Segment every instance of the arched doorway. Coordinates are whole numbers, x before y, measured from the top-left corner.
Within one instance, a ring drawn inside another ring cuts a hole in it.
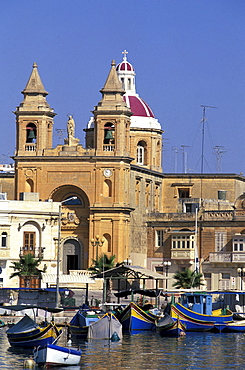
[[[62,258],[62,272],[65,274],[72,270],[80,270],[88,267],[89,246],[88,242],[89,238],[89,215],[90,211],[89,206],[89,201],[88,197],[84,191],[76,186],[68,185],[63,185],[56,189],[50,194],[50,198],[58,202],[62,202],[61,207],[61,236],[62,250],[61,254]]]
[[[81,260],[81,256],[83,256],[82,246],[80,244],[78,240],[74,239],[68,239],[64,242],[63,247],[63,273],[65,274],[69,274],[70,270],[75,270],[80,269],[80,266],[84,264],[80,262],[82,262]]]

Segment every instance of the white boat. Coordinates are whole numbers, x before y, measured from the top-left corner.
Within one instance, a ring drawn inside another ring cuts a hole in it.
[[[69,348],[58,346],[54,344],[48,344],[47,346],[43,347],[38,347],[34,349],[34,359],[37,365],[55,366],[59,366],[61,365],[65,366],[78,365],[80,361],[81,357],[82,351],[77,350]]]

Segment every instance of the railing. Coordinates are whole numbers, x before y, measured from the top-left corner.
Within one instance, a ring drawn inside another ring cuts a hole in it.
[[[29,143],[31,144],[26,144],[25,147],[25,151],[33,152],[36,151],[36,143],[32,144],[34,143]]]
[[[245,262],[245,251],[244,253],[234,252],[211,252],[209,255],[209,262]]]
[[[112,152],[114,151],[115,147],[115,145],[107,144],[108,145],[103,145],[103,151]]]
[[[163,221],[176,221],[180,220],[195,221],[195,213],[187,212],[189,213],[160,213],[154,212],[156,213],[149,213],[148,216],[148,221],[150,221],[152,219],[156,220],[155,219]]]

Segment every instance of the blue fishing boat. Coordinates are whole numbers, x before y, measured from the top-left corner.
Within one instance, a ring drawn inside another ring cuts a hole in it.
[[[155,328],[155,321],[157,317],[158,316],[154,314],[149,311],[145,311],[137,305],[132,302],[119,314],[118,318],[119,320],[122,324],[124,330],[131,331],[137,330],[140,331],[154,330]]]
[[[43,327],[39,326],[34,320],[27,315],[25,315],[19,322],[9,328],[6,332],[8,340],[11,346],[18,347],[24,347],[33,348],[39,346],[44,346],[52,343],[58,338],[61,333],[61,329],[57,327],[53,321],[52,321]]]
[[[222,331],[223,332],[229,332],[238,333],[245,332],[245,320],[240,320],[242,321],[237,320],[227,324],[225,327]]]
[[[93,323],[99,320],[100,317],[101,316],[93,311],[81,309],[74,316],[68,325],[69,330],[71,334],[71,335],[83,337],[87,337],[88,331],[89,326]]]
[[[181,296],[180,303],[176,303],[172,305],[171,310],[171,316],[175,318],[180,320],[186,327],[186,331],[217,331],[221,332],[225,328],[227,324],[233,320],[233,313],[228,309],[224,309],[212,310],[212,296],[208,294],[204,293],[186,293]]]
[[[170,315],[166,314],[165,315],[156,321],[156,330],[161,336],[166,337],[175,337],[184,336],[185,334],[185,327],[182,322],[178,319],[173,319]]]

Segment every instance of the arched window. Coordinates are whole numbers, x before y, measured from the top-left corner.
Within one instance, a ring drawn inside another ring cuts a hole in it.
[[[2,248],[6,248],[7,246],[7,232],[2,232],[1,237],[1,246]]]
[[[35,143],[36,141],[36,136],[37,132],[35,124],[31,123],[26,126],[26,143]]]
[[[136,155],[137,164],[141,165],[145,165],[146,163],[146,143],[143,141],[139,141],[137,145],[137,157]]]
[[[66,196],[64,200],[62,200],[63,203],[61,204],[66,205],[82,205],[83,203],[81,199],[76,195],[72,194],[74,195],[71,194],[71,195]],[[70,199],[72,198],[74,197],[76,199]],[[69,199],[69,200],[66,201],[66,199]]]
[[[114,125],[110,122],[109,122],[104,125],[104,144],[113,144],[114,142]]]

